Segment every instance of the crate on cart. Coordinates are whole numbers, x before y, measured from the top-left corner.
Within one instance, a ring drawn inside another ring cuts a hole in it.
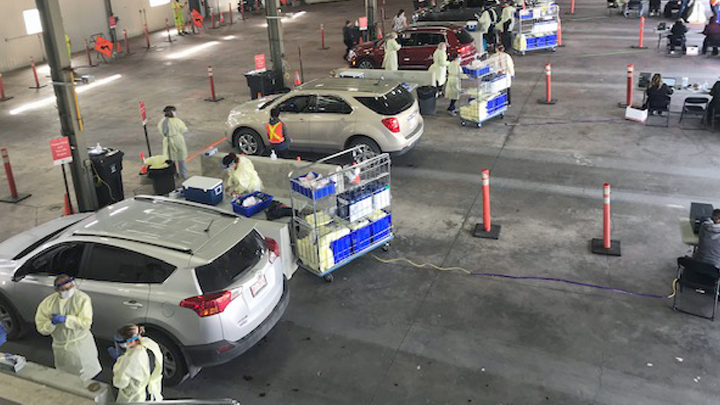
[[[327,281],[332,281],[332,273],[349,262],[379,247],[387,250],[394,236],[392,232],[390,158],[387,153],[368,157],[370,151],[364,146],[358,146],[327,157],[289,173],[290,197],[293,213],[292,231],[295,251],[302,267]],[[331,160],[351,159],[352,162],[328,176],[320,176],[314,168],[318,165]]]
[[[557,49],[557,38],[559,7],[551,1],[545,1],[539,0],[528,3],[528,8],[517,11],[513,45],[515,52],[524,55],[528,52],[546,49],[554,51]]]

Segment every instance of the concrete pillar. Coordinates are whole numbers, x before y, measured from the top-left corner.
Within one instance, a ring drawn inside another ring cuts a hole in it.
[[[366,15],[368,23],[368,40],[375,40],[377,36],[376,26],[377,4],[377,0],[365,0]]]
[[[266,19],[268,27],[268,35],[270,47],[270,54],[274,72],[280,72],[279,76],[281,81],[283,82],[283,87],[287,87],[290,83],[284,83],[284,77],[282,77],[282,55],[284,52],[281,17],[278,12],[278,0],[266,0],[265,5]]]
[[[54,90],[56,97],[62,135],[68,137],[72,149],[73,161],[70,166],[78,207],[81,212],[93,211],[97,209],[97,199],[90,169],[85,137],[81,130],[81,126],[76,108],[76,102],[69,57],[65,43],[65,33],[59,4],[59,0],[36,0],[43,28],[43,38]]]

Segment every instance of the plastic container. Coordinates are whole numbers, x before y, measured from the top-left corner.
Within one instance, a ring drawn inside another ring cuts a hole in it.
[[[333,253],[334,264],[337,264],[342,261],[348,257],[352,254],[352,242],[351,233],[340,238],[330,242],[330,247]]]
[[[386,216],[378,220],[373,222],[369,225],[371,229],[373,243],[379,242],[386,238],[390,235],[391,226],[392,222],[391,218],[391,214],[387,214]]]
[[[466,24],[466,25],[465,29],[470,32],[474,32],[477,31],[478,24],[477,21],[468,21]]]
[[[157,195],[166,195],[175,190],[175,164],[171,164],[160,168],[156,168],[148,167],[148,177],[152,180],[154,193]]]
[[[372,227],[369,225],[357,229],[350,234],[352,241],[352,245],[353,253],[358,253],[369,246],[372,242]]]
[[[98,154],[88,154],[92,164],[94,178],[96,176],[95,186],[99,208],[124,200],[124,193],[122,177],[122,162],[124,153],[118,150],[109,148],[105,149],[101,148]],[[97,178],[101,179],[98,182]]]
[[[274,196],[258,191],[252,193],[236,199],[231,202],[232,207],[234,212],[243,215],[247,217],[251,217],[261,211],[267,209],[270,205],[274,198]],[[242,205],[243,201],[251,196],[262,201],[250,207],[245,207]]]
[[[221,179],[199,176],[193,176],[182,183],[186,200],[209,205],[218,205],[223,199],[223,183]]]
[[[308,175],[300,176],[291,180],[291,186],[292,190],[297,192],[311,199],[318,200],[331,195],[335,195],[335,182],[329,179],[329,183],[326,186],[316,189],[309,188],[302,185],[300,180]],[[312,174],[317,177],[319,173],[313,172],[307,174]]]
[[[421,115],[432,115],[436,114],[437,110],[437,89],[433,86],[421,86],[416,89],[417,95],[418,103]]]
[[[490,73],[490,67],[488,66],[483,66],[485,67],[475,68],[463,67],[463,73],[472,77],[477,77],[485,75],[489,73]]]

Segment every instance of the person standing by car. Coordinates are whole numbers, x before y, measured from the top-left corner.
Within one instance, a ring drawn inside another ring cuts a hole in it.
[[[187,166],[185,160],[188,155],[186,144],[183,134],[189,132],[184,122],[177,117],[176,108],[173,106],[166,106],[164,110],[164,118],[158,123],[158,130],[163,137],[163,154],[169,159],[176,163],[177,173],[185,180],[188,176]]]
[[[447,54],[447,43],[441,42],[437,47],[433,54],[433,62],[429,68],[429,71],[432,75],[433,79],[433,83],[437,88],[438,92],[442,94],[442,89],[447,79],[447,69],[449,65]]]
[[[497,46],[496,53],[490,57],[489,61],[495,68],[498,73],[505,74],[508,86],[506,91],[507,95],[507,100],[508,108],[511,104],[511,83],[515,75],[514,62],[509,54],[505,52],[505,47],[501,44]]]
[[[347,59],[349,52],[353,48],[355,44],[353,36],[353,25],[350,20],[346,20],[345,25],[343,28],[343,41],[346,47],[346,50],[343,59]]]
[[[448,67],[448,77],[445,89],[445,96],[450,100],[450,104],[448,110],[452,115],[456,115],[456,102],[460,97],[462,88],[461,84],[461,80],[466,77],[463,73],[460,63],[460,58],[457,56],[450,56],[451,61]]]
[[[397,32],[407,27],[408,23],[407,24],[407,19],[405,15],[404,9],[400,9],[398,13],[393,19],[393,31]]]
[[[286,157],[290,142],[291,141],[287,134],[287,129],[279,118],[280,113],[278,108],[273,108],[270,112],[270,118],[268,124],[265,125],[267,135],[272,148],[280,158],[284,158]]]
[[[84,380],[89,380],[96,376],[101,371],[96,344],[90,329],[93,319],[93,312],[91,300],[89,296],[75,287],[73,283],[74,279],[64,274],[55,278],[54,283],[55,292],[44,299],[38,306],[35,318],[36,328],[40,334],[52,336],[53,341],[52,346],[55,368],[79,376]]]
[[[385,49],[382,66],[384,70],[397,71],[399,66],[398,61],[398,52],[401,48],[401,45],[396,41],[397,35],[395,32],[388,34],[388,38],[385,44]]]
[[[158,344],[148,337],[143,336],[145,329],[134,324],[122,327],[118,332],[125,340],[127,347],[126,351],[116,359],[113,369],[113,385],[119,390],[117,399],[117,403],[156,401],[162,401],[163,355]]]

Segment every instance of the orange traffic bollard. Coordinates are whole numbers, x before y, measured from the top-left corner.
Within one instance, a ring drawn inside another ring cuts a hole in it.
[[[483,219],[483,223],[477,224],[472,235],[477,238],[498,239],[501,227],[500,225],[494,224],[491,223],[490,203],[489,182],[489,169],[483,169],[481,173],[482,177]]]
[[[616,240],[611,240],[611,231],[610,192],[610,184],[604,182],[603,187],[603,238],[593,238],[591,241],[591,247],[592,253],[597,254],[617,256],[621,256],[621,248],[620,241]]]

